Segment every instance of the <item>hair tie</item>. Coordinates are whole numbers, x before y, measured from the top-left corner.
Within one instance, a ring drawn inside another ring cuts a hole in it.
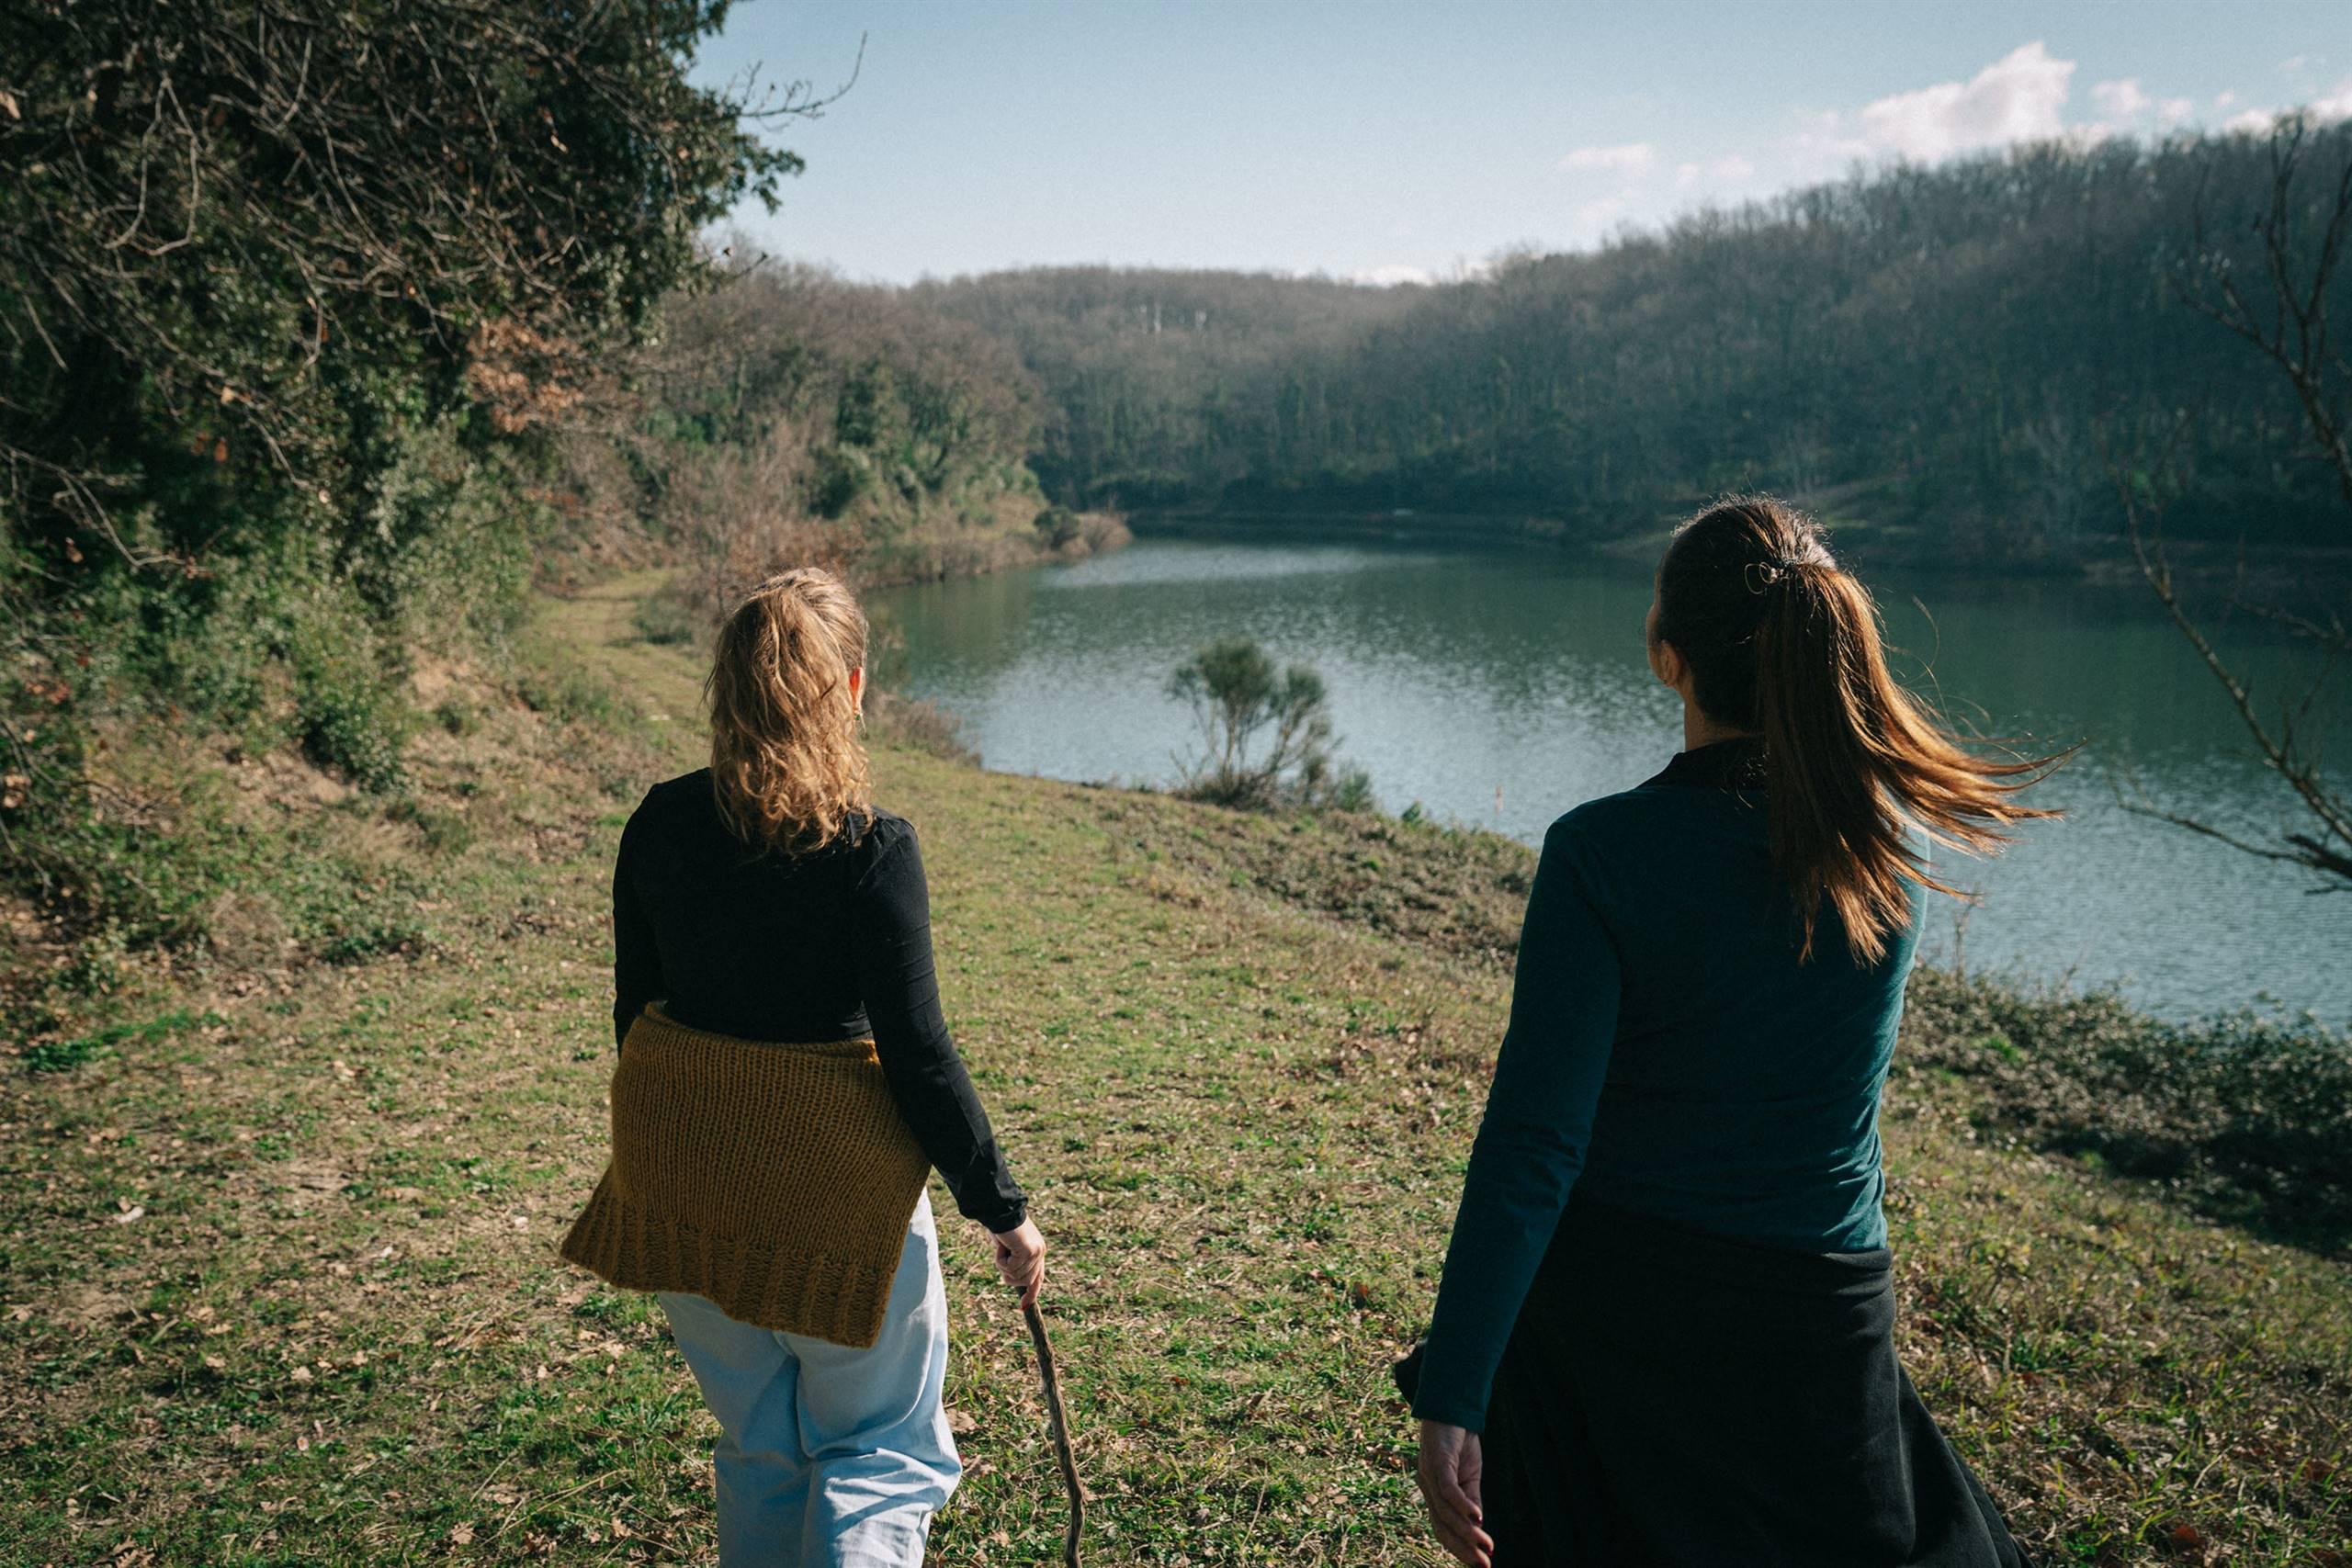
[[[1750,593],[1759,594],[1782,582],[1804,566],[1813,563],[1814,558],[1777,556],[1747,564],[1744,570],[1744,578]]]

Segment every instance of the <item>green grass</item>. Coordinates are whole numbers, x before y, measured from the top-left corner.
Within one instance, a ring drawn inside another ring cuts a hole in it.
[[[695,668],[631,631],[641,580],[551,606],[537,632],[550,661],[521,700],[475,694],[480,730],[415,750],[406,788],[435,809],[466,808],[470,840],[436,844],[373,807],[349,823],[414,885],[419,942],[252,972],[130,964],[99,1018],[59,1021],[54,1071],[0,1068],[0,1562],[155,1563],[710,1562],[710,1424],[654,1310],[563,1268],[553,1248],[602,1167],[610,1053],[606,878],[619,824],[647,781],[694,764]],[[985,773],[911,751],[876,756],[881,795],[923,831],[949,1013],[1053,1247],[1047,1300],[1093,1507],[1091,1562],[1430,1562],[1407,1476],[1410,1428],[1385,1371],[1423,1324],[1501,1019],[1526,854],[1489,839],[1365,818],[1249,818],[1168,798]],[[2058,1563],[2321,1564],[2352,1546],[2352,1268],[2199,1219],[2150,1187],[2010,1143],[1965,1077],[1923,1067],[1899,1080],[1885,1116],[1905,1356],[1926,1396],[2030,1540]],[[942,1562],[1051,1561],[1061,1513],[1023,1330],[968,1225],[943,1225],[955,1338],[950,1389],[968,1476],[933,1538]]]

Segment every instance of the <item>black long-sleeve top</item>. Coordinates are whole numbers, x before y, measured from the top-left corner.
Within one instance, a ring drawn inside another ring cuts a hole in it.
[[[1508,1340],[1573,1192],[1673,1227],[1803,1253],[1871,1251],[1886,1241],[1878,1114],[1921,919],[1916,884],[1910,915],[1876,962],[1854,963],[1834,908],[1824,906],[1813,958],[1801,961],[1801,919],[1770,856],[1762,744],[1741,738],[1687,750],[1637,789],[1583,804],[1548,830],[1522,927],[1510,1020],[1467,1173],[1414,1403],[1419,1416],[1479,1430]]]
[[[900,1113],[965,1215],[1000,1233],[1018,1227],[1026,1209],[946,1026],[937,991],[924,874],[912,826],[887,812],[819,850],[790,856],[749,849],[719,818],[707,768],[653,786],[624,828],[614,876],[616,1044],[649,1000],[684,1025],[745,1039],[810,1043],[871,1037]]]

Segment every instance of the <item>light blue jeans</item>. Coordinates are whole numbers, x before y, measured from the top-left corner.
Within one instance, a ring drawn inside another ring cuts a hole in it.
[[[961,1469],[942,1403],[948,1336],[934,1224],[926,1193],[917,1203],[902,1249],[879,1339],[871,1348],[856,1349],[736,1322],[703,1297],[668,1292],[658,1294],[679,1347],[723,1433],[715,1449],[718,1534],[721,1568],[921,1568],[931,1518],[957,1485]]]

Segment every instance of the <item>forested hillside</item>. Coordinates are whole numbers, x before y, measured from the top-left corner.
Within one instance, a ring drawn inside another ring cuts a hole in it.
[[[1204,270],[1166,271],[1086,266],[1040,268],[913,286],[909,297],[940,313],[966,320],[1015,347],[1051,404],[1034,465],[1056,498],[1071,502],[1102,496],[1143,505],[1216,500],[1223,491],[1300,465],[1329,467],[1328,456],[1310,459],[1284,445],[1298,430],[1296,411],[1280,406],[1308,376],[1322,377],[1373,330],[1406,316],[1419,304],[1418,291],[1380,289],[1320,278]]]
[[[1546,520],[1591,539],[1647,528],[1704,492],[1741,486],[1795,492],[1879,530],[1871,543],[1922,558],[2015,562],[2074,558],[2116,525],[2103,441],[2125,466],[2147,463],[2184,412],[2173,532],[2293,546],[2341,537],[2329,476],[2306,452],[2305,417],[2275,367],[2189,306],[2232,276],[2267,291],[2255,223],[2271,197],[2271,145],[2262,136],[2030,146],[1928,168],[1897,166],[1623,237],[1593,253],[1510,255],[1468,282],[1383,290],[1319,279],[1086,268],[1001,274],[922,286],[916,297],[1014,344],[1053,405],[1037,468],[1057,498],[1149,507],[1483,513]],[[2294,201],[2323,213],[2352,151],[2352,124],[2313,130]],[[2352,288],[2338,272],[2332,302],[2341,310]]]

